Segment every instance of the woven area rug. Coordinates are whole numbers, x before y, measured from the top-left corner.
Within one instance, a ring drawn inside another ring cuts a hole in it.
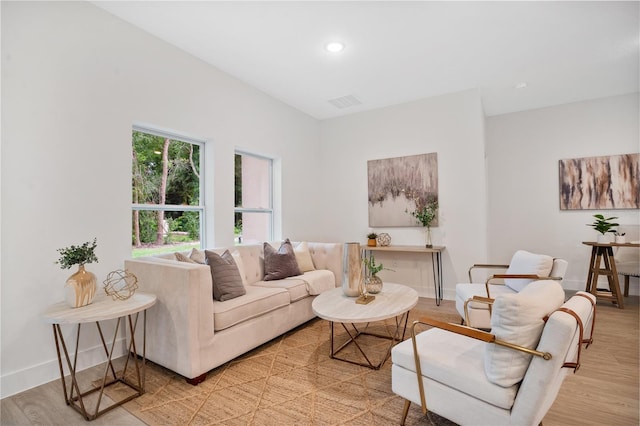
[[[196,386],[187,384],[184,378],[151,362],[147,363],[146,393],[124,405],[125,409],[149,425],[384,425],[399,424],[404,401],[391,391],[391,359],[378,371],[330,358],[329,322],[319,319],[315,319],[210,372],[204,382]],[[385,354],[390,341],[362,335],[358,340],[375,365]],[[423,416],[418,406],[412,403],[406,425],[455,425],[433,413]],[[340,352],[340,356],[357,361],[364,360],[352,343]],[[368,330],[379,332],[391,331],[393,323],[389,321],[377,323]],[[120,398],[126,387],[119,385],[108,388],[107,393],[110,397]],[[457,314],[428,314],[443,321],[458,322]],[[341,326],[336,326],[336,343],[345,342],[346,336]],[[424,313],[415,310],[411,313],[409,325],[413,319]]]

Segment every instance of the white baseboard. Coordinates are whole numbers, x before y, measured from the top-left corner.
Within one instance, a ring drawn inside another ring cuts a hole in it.
[[[60,372],[57,357],[47,362],[24,369],[6,374],[0,377],[0,399],[2,399],[55,380],[60,380]],[[102,363],[106,362],[106,356],[102,345],[99,345],[78,351],[77,371],[81,371]],[[120,337],[116,341],[113,357],[114,359],[123,356],[125,353],[126,343],[124,338]],[[66,366],[66,361],[63,353],[63,366],[66,377],[70,374]],[[64,398],[61,393],[60,398]]]

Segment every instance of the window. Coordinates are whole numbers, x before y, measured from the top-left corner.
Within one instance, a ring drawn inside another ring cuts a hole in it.
[[[202,203],[203,185],[202,163],[204,155],[204,143],[153,130],[134,127],[132,134],[132,247],[133,257],[168,252],[179,251],[201,246],[200,239],[203,234],[204,208]]]
[[[272,159],[252,154],[237,151],[235,157],[235,240],[237,244],[246,243],[258,243],[273,240],[273,194],[272,187],[273,163]]]

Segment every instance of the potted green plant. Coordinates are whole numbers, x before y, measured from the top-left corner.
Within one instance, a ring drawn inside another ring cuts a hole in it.
[[[419,223],[426,228],[426,236],[425,238],[426,242],[425,247],[430,248],[433,246],[431,242],[431,226],[433,222],[437,217],[438,211],[438,202],[436,199],[432,199],[423,206],[417,206],[416,210],[409,213],[415,217]]]
[[[606,218],[601,214],[594,214],[593,216],[596,218],[593,223],[586,225],[590,226],[599,232],[598,237],[598,242],[604,242],[604,236],[608,233],[615,233],[615,228],[620,224],[611,222],[619,217],[610,217]]]
[[[368,239],[367,246],[372,247],[376,247],[377,245],[377,234],[374,232],[370,232],[367,236]]]
[[[378,293],[382,290],[383,282],[377,275],[380,271],[385,270],[390,270],[392,269],[384,268],[382,264],[376,264],[375,258],[373,254],[368,257],[364,257],[363,262],[366,268],[365,284],[367,293],[374,294]]]
[[[78,271],[76,272],[67,279],[65,287],[65,298],[68,304],[72,307],[80,307],[90,304],[95,296],[97,288],[96,276],[91,272],[85,270],[85,264],[99,261],[95,253],[97,245],[97,238],[94,238],[93,242],[86,242],[81,245],[72,245],[68,247],[59,249],[60,257],[56,263],[63,269],[68,269],[75,265],[78,265]]]

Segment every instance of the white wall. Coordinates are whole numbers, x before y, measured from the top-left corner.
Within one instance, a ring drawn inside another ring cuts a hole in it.
[[[622,96],[488,118],[485,143],[485,121],[478,92],[468,91],[329,120],[320,123],[87,3],[1,2],[2,52],[1,259],[1,397],[55,379],[58,374],[52,332],[39,316],[43,308],[63,298],[63,284],[69,273],[52,264],[57,258],[56,249],[98,237],[100,263],[90,267],[102,280],[109,271],[120,268],[130,253],[130,135],[132,123],[146,123],[207,141],[207,246],[233,244],[233,154],[235,148],[275,157],[282,189],[278,196],[282,218],[276,237],[325,241],[364,241],[368,229],[366,160],[437,152],[439,165],[440,227],[434,229],[434,244],[447,246],[444,255],[445,298],[453,298],[455,283],[465,280],[469,265],[487,260],[506,262],[517,247],[547,253],[570,260],[567,282],[576,289],[584,287],[589,250],[579,242],[594,238],[588,224],[593,213],[558,211],[558,159],[638,152],[638,95]],[[418,255],[398,255],[380,259],[397,272],[383,272],[383,278],[412,285],[423,295],[433,297],[430,263]],[[424,244],[420,228],[378,228],[391,234],[394,244]],[[82,365],[91,365],[101,360],[94,334],[83,345]],[[610,211],[631,228],[640,224],[637,211]]]
[[[596,232],[586,225],[593,222],[592,214],[599,213],[619,217],[618,222],[634,235],[632,239],[638,240],[637,230],[640,220],[639,210],[568,211],[559,209],[559,160],[573,158],[634,153],[640,152],[639,123],[639,97],[637,93],[491,117],[487,118],[487,138],[489,205],[488,225],[489,231],[489,256],[493,260],[507,263],[514,251],[521,248],[566,259],[569,264],[564,286],[575,290],[584,289],[591,250],[581,242],[596,240]],[[638,295],[638,287],[632,284],[631,289]]]
[[[440,223],[433,231],[433,244],[447,246],[443,255],[445,298],[454,298],[455,283],[465,279],[467,269],[472,263],[485,261],[486,252],[486,197],[484,155],[484,118],[478,93],[472,90],[328,120],[321,122],[322,163],[325,170],[324,219],[321,228],[330,240],[365,242],[368,228],[367,175],[367,161],[372,160],[435,152],[438,156]],[[406,284],[415,288],[421,295],[433,297],[433,281],[430,264],[425,255],[393,255],[376,253],[376,258],[396,272],[382,271],[383,279]],[[376,232],[388,232],[391,236],[393,245],[424,245],[424,235],[421,227],[408,228],[375,228]]]
[[[39,315],[48,305],[63,299],[63,284],[72,271],[60,269],[54,262],[59,257],[55,249],[97,238],[99,263],[89,266],[101,282],[109,271],[123,267],[123,262],[131,253],[131,124],[145,123],[206,140],[208,212],[207,246],[233,244],[233,154],[236,147],[277,157],[281,168],[282,189],[283,235],[304,239],[321,236],[319,232],[308,233],[308,223],[318,222],[320,202],[317,195],[298,185],[302,178],[311,187],[319,187],[317,163],[306,160],[319,154],[319,122],[287,106],[85,2],[2,2],[2,208],[1,393],[3,397],[54,379],[58,376],[55,348],[50,325],[45,324]],[[80,365],[95,364],[96,350],[83,354]],[[94,348],[98,341],[92,332],[81,347]]]

